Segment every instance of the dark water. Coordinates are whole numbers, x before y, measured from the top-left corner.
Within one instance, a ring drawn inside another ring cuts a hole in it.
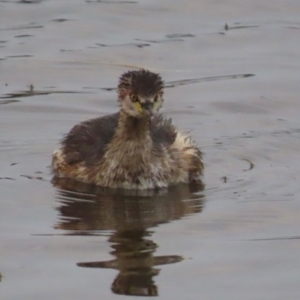
[[[300,100],[300,40],[299,1],[171,1],[69,1],[50,0],[46,1],[0,1],[0,272],[0,299],[121,299],[123,294],[157,296],[162,299],[299,299],[300,293],[300,201]],[[62,181],[52,182],[49,166],[51,154],[59,139],[77,122],[116,111],[117,107],[115,88],[118,76],[127,69],[144,67],[160,73],[166,81],[164,112],[184,131],[189,131],[205,153],[205,189],[183,186],[155,194],[139,195],[114,193]]]

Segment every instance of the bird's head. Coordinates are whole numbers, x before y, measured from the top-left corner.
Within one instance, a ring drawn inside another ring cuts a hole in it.
[[[157,112],[161,107],[163,103],[163,83],[162,79],[159,75],[143,69],[136,71],[129,71],[123,74],[120,78],[118,87],[119,103],[120,101],[121,110],[127,114],[132,117],[139,118],[148,118]]]

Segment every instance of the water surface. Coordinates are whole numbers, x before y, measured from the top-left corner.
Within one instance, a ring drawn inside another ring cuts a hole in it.
[[[300,42],[299,1],[226,1],[120,1],[0,1],[0,238],[0,299],[119,299],[128,295],[148,295],[163,299],[299,299],[300,262],[299,258],[300,234],[299,169],[300,129],[299,112]],[[164,111],[182,131],[189,131],[205,154],[205,190],[182,186],[159,194],[139,195],[111,193],[65,182],[51,182],[50,158],[60,139],[75,123],[118,110],[115,87],[122,71],[144,67],[160,73],[166,82]]]

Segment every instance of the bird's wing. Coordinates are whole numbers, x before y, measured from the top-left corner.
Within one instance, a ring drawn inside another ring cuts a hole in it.
[[[119,113],[114,114],[86,121],[74,126],[71,130],[62,140],[62,146],[64,154],[65,154],[67,163],[71,164],[76,163],[83,161],[87,164],[93,164],[101,159],[105,152],[107,144],[109,144],[113,137],[115,130],[117,126],[119,117]]]
[[[155,145],[163,145],[167,146],[173,144],[176,138],[177,132],[176,128],[175,127],[172,123],[172,119],[167,119],[161,114],[156,114],[151,121],[150,129],[151,137]]]

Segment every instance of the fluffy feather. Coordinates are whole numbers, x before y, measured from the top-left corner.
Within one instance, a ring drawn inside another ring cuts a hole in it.
[[[153,189],[167,186],[181,182],[187,183],[198,179],[203,170],[202,156],[200,151],[190,137],[177,131],[170,119],[166,119],[163,115],[157,114],[152,118],[146,114],[137,115],[137,111],[133,111],[131,101],[128,97],[132,91],[147,98],[156,94],[162,95],[163,83],[160,76],[145,70],[127,72],[121,76],[119,87],[124,93],[120,112],[110,115],[86,121],[73,127],[69,133],[62,139],[61,148],[53,153],[52,166],[54,174],[58,177],[64,177],[105,187],[132,189]],[[162,98],[156,97],[162,102]]]

